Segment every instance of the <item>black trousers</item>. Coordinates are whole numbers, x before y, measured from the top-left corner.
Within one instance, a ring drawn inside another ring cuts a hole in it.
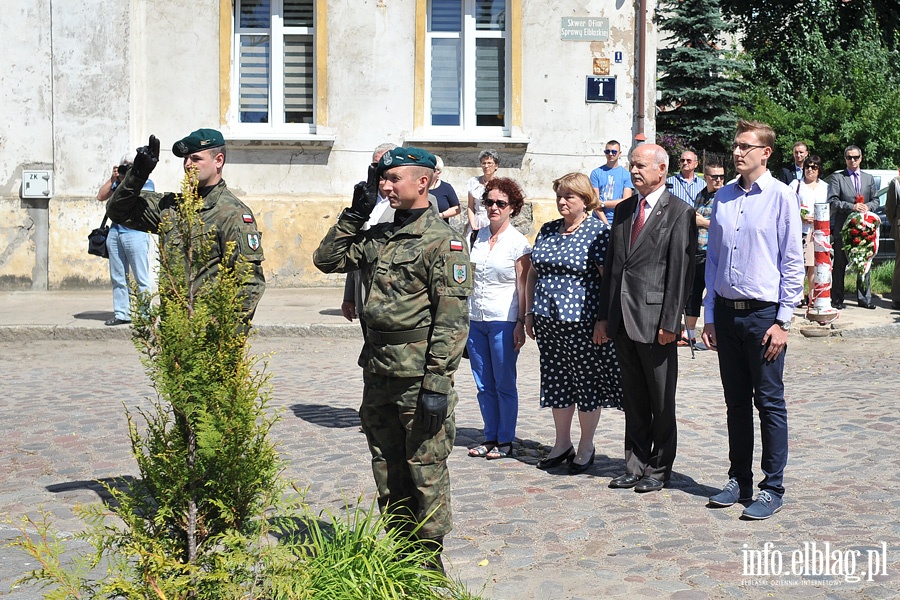
[[[675,414],[676,383],[678,372],[677,347],[675,342],[665,345],[640,343],[630,339],[622,326],[614,338],[621,372],[624,391],[625,429],[625,455],[626,471],[631,474],[650,477],[663,481],[669,481],[677,449],[677,430]]]
[[[835,248],[832,275],[832,279],[831,300],[832,304],[841,304],[845,302],[844,281],[848,260],[843,244],[839,229],[834,235],[833,247]],[[870,273],[866,273],[865,276],[857,275],[857,302],[867,304],[871,303],[872,298],[870,280]]]

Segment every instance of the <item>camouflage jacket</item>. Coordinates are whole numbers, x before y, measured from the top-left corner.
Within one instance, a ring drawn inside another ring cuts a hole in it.
[[[201,269],[194,288],[199,288],[203,282],[217,274],[222,263],[233,267],[239,255],[245,256],[251,271],[251,279],[244,285],[243,311],[248,321],[252,317],[257,305],[265,290],[265,279],[261,264],[264,258],[261,242],[261,235],[251,210],[231,193],[223,179],[205,195],[200,217],[204,224],[204,234],[214,237],[208,262]],[[169,216],[176,216],[173,208],[178,201],[180,195],[172,193],[141,192],[143,182],[130,170],[107,203],[107,213],[110,219],[133,229],[160,234],[160,222]],[[235,251],[226,256],[226,244],[232,240],[235,244]]]
[[[467,299],[473,288],[473,271],[463,239],[432,210],[426,210],[417,218],[399,228],[391,223],[379,224],[366,231],[360,230],[365,221],[342,216],[326,235],[313,256],[314,265],[325,273],[360,270],[368,294],[360,316],[369,330],[358,364],[369,372],[392,377],[424,377],[422,387],[427,390],[448,395],[468,336],[468,314]],[[416,341],[402,342],[404,335],[409,335]]]

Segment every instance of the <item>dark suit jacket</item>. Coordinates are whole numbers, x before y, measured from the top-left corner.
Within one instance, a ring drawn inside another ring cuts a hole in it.
[[[834,173],[829,181],[828,198],[834,224],[832,231],[839,235],[842,226],[853,209],[857,193],[849,173],[846,169]],[[873,175],[861,171],[860,176],[860,193],[869,210],[874,212],[878,207],[877,191]]]
[[[774,172],[775,177],[784,183],[790,185],[792,182],[797,180],[795,166],[793,162],[783,167],[775,173]]]
[[[617,205],[612,225],[611,242],[607,251],[600,295],[600,320],[607,320],[607,335],[614,337],[620,327],[624,325],[627,336],[639,343],[655,343],[659,329],[675,332],[680,332],[682,314],[693,278],[697,231],[694,209],[669,192],[664,191],[632,248],[630,242],[631,228],[638,199],[637,194]]]

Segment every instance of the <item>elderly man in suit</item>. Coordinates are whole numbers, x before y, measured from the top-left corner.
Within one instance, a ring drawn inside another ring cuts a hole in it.
[[[612,227],[612,236],[605,262],[606,268],[601,286],[599,315],[594,334],[594,342],[600,344],[614,338],[623,379],[625,419],[625,473],[613,479],[609,485],[614,488],[634,488],[638,493],[661,490],[670,478],[677,447],[675,400],[678,368],[676,338],[681,329],[682,314],[693,277],[697,229],[694,209],[664,188],[669,156],[659,145],[645,144],[635,148],[630,156],[631,178],[639,196],[626,199],[616,207]]]
[[[834,245],[835,249],[832,279],[831,301],[834,308],[840,309],[844,308],[844,278],[848,260],[847,255],[849,248],[844,247],[841,232],[845,222],[852,212],[862,212],[873,211],[878,208],[877,190],[873,176],[861,170],[862,158],[862,150],[853,144],[844,149],[844,156],[847,168],[832,175],[828,190],[828,200],[834,225],[832,229],[835,238]],[[869,272],[863,276],[857,273],[857,298],[858,306],[869,309],[876,308],[872,301]]]

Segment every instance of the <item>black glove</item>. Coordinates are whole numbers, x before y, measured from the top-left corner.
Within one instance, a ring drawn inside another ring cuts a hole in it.
[[[354,192],[350,208],[346,210],[344,214],[351,217],[363,220],[368,219],[378,200],[377,191],[377,186],[378,178],[375,165],[370,165],[368,171],[368,177],[366,182],[359,182],[354,187]]]
[[[420,394],[416,414],[416,418],[430,436],[437,434],[443,427],[444,422],[447,418],[448,406],[448,395],[423,390]]]
[[[159,159],[160,143],[158,139],[153,134],[149,138],[149,145],[137,148],[137,153],[132,165],[131,170],[138,177],[146,181],[157,164]]]

